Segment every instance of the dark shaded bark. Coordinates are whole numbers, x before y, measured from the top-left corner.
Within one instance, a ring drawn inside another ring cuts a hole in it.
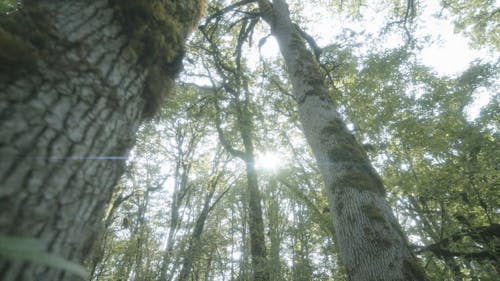
[[[138,28],[151,22],[152,16],[149,2],[127,1],[127,5],[138,4],[136,11],[117,1],[24,1],[21,11],[0,17],[0,235],[35,237],[47,244],[47,250],[70,260],[80,262],[86,257],[100,224],[104,208],[111,196],[113,187],[122,173],[127,154],[134,143],[136,131],[142,120],[154,113],[154,106],[162,96],[179,70],[183,52],[183,41],[193,20],[198,1],[183,1],[178,10],[192,16],[178,23],[177,29],[157,31],[156,38],[165,39],[162,46],[152,45],[148,48],[172,51],[170,55],[151,61],[144,45],[138,45],[137,40],[154,38],[151,34],[134,34]],[[66,272],[25,262],[1,259],[0,264],[0,280],[68,280],[72,277]],[[125,24],[133,19],[137,26],[134,30]],[[149,30],[162,26],[162,21],[158,23]]]
[[[116,212],[123,202],[124,202],[134,195],[134,193],[130,193],[125,195],[123,190],[118,191],[118,195],[112,195],[111,202],[108,202],[108,207],[105,213],[101,229],[95,231],[98,233],[96,238],[93,243],[92,249],[86,260],[88,269],[90,274],[89,280],[99,280],[101,272],[97,267],[103,262],[105,257],[106,243],[111,231],[110,228],[111,225],[116,218]],[[113,192],[117,192],[118,186]]]

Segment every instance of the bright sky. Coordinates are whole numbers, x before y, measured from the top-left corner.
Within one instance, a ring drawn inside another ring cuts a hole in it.
[[[467,69],[471,62],[478,59],[495,61],[499,57],[498,53],[494,54],[485,50],[476,50],[469,47],[469,41],[461,34],[454,33],[454,28],[451,22],[431,16],[441,9],[436,1],[429,1],[425,14],[427,15],[425,20],[422,24],[422,33],[432,34],[434,37],[441,38],[438,42],[426,48],[421,52],[420,57],[423,64],[430,66],[440,74],[445,75],[457,75]],[[475,101],[465,109],[471,121],[479,116],[480,111],[483,106],[487,105],[491,98],[496,93],[493,93],[479,89],[474,95]]]
[[[465,70],[474,59],[491,59],[493,55],[485,50],[474,50],[469,47],[467,38],[460,34],[454,33],[454,27],[450,20],[435,17],[442,9],[437,1],[426,1],[427,6],[418,8],[423,8],[422,14],[419,18],[418,26],[414,36],[421,38],[430,34],[435,42],[425,47],[419,56],[423,64],[430,66],[442,75],[455,75]],[[361,12],[366,20],[360,23],[354,23],[348,19],[344,18],[335,17],[332,11],[317,8],[313,3],[304,4],[308,11],[307,16],[313,18],[312,22],[307,24],[308,30],[317,40],[320,46],[330,43],[336,34],[340,33],[340,29],[346,27],[359,32],[363,31],[368,34],[378,34],[385,24],[384,14],[392,12],[382,8],[364,7]],[[386,48],[396,47],[401,44],[401,37],[395,35],[392,39],[382,41]]]
[[[433,6],[428,6],[425,10],[422,22],[416,32],[417,36],[422,37],[426,35],[430,35],[434,38],[434,42],[425,47],[419,55],[419,58],[423,64],[432,67],[439,75],[456,75],[464,71],[472,61],[478,59],[491,60],[498,56],[498,54],[493,54],[485,50],[475,50],[470,48],[468,44],[468,39],[462,35],[454,32],[454,28],[451,22],[434,17],[439,8],[437,4]],[[346,27],[359,32],[364,31],[368,33],[378,34],[385,21],[378,11],[366,10],[366,16],[369,26],[365,23],[357,24],[344,18],[337,18],[333,16],[331,11],[320,9],[312,4],[304,4],[307,8],[306,16],[313,17],[312,21],[303,26],[316,40],[320,47],[333,43],[335,35],[340,33],[341,29]],[[279,50],[277,45],[273,38],[269,38],[261,50],[263,57],[269,57],[276,56]],[[399,36],[393,36],[394,39],[384,42],[387,48],[395,47],[402,43]]]
[[[256,161],[256,168],[260,170],[263,170],[271,172],[275,172],[283,165],[283,161],[280,157],[276,152],[269,151],[267,152],[261,153],[257,156]]]
[[[437,1],[428,1],[427,7],[424,12],[425,16],[419,31],[419,35],[430,34],[436,38],[441,38],[441,40],[423,50],[421,54],[421,58],[423,63],[432,67],[441,74],[450,75],[457,74],[465,70],[474,59],[487,59],[492,57],[486,50],[474,50],[469,47],[468,39],[462,35],[454,32],[454,27],[449,20],[440,19],[435,16],[441,9]]]
[[[456,76],[466,70],[473,61],[479,59],[488,61],[494,61],[499,57],[499,53],[493,54],[485,50],[476,50],[469,47],[468,39],[462,35],[454,32],[454,27],[450,20],[436,17],[441,9],[438,1],[428,1],[420,17],[415,35],[418,39],[431,35],[432,41],[417,55],[421,63],[430,67],[440,75],[449,76]],[[304,1],[300,4],[304,6],[303,15],[312,20],[300,26],[313,36],[320,47],[335,42],[335,36],[341,33],[342,28],[349,28],[357,32],[363,31],[367,34],[378,34],[386,23],[383,14],[389,12],[382,7],[379,11],[367,8],[361,11],[367,21],[356,23],[346,18],[336,17],[333,11],[320,8],[313,3]],[[475,95],[475,101],[465,109],[470,120],[477,118],[482,107],[486,105],[495,93],[488,92],[479,89]],[[277,154],[270,152],[263,152],[256,159],[258,169],[274,172],[283,164]],[[261,50],[261,55],[267,58],[279,56],[279,48],[274,38],[268,38]],[[402,43],[400,35],[396,34],[391,39],[380,42],[386,49],[396,47]],[[363,51],[368,51],[373,46],[365,46]],[[292,7],[294,1],[289,1]]]
[[[425,10],[419,11],[423,14],[419,18],[418,27],[415,33],[415,37],[420,38],[431,35],[432,40],[417,56],[421,63],[434,69],[439,75],[450,76],[458,75],[468,68],[472,61],[479,59],[486,61],[495,61],[500,57],[498,53],[485,50],[476,50],[469,47],[468,39],[461,34],[455,33],[451,20],[435,17],[442,9],[437,1],[427,1],[425,7],[418,7]],[[360,11],[365,18],[364,22],[356,23],[349,19],[335,16],[335,12],[327,9],[320,8],[312,2],[300,1],[303,8],[303,15],[311,20],[301,26],[314,37],[320,48],[335,41],[335,36],[341,33],[341,28],[348,28],[354,31],[377,35],[387,22],[383,15],[391,12],[383,5],[372,5],[377,8],[365,7]],[[478,117],[480,109],[489,102],[494,93],[479,90],[475,95],[475,102],[465,109],[472,120]],[[277,44],[273,38],[269,38],[260,53],[265,57],[275,57],[280,53]],[[379,43],[385,48],[394,48],[402,43],[400,34],[395,34]],[[369,51],[373,46],[366,44],[360,52]],[[293,8],[294,1],[288,1]]]

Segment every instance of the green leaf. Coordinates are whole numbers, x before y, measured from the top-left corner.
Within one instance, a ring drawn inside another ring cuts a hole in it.
[[[10,259],[26,261],[32,262],[37,264],[61,269],[82,277],[84,279],[88,279],[88,274],[83,266],[69,261],[57,255],[49,253],[45,250],[44,244],[39,240],[31,238],[9,237],[0,235],[0,256]]]

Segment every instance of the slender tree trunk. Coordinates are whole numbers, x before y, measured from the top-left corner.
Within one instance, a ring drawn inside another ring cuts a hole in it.
[[[148,244],[149,236],[149,231],[147,227],[146,214],[149,207],[149,196],[150,190],[146,189],[143,198],[140,198],[137,215],[137,222],[135,228],[135,234],[132,235],[137,237],[134,242],[135,246],[135,252],[134,250],[135,258],[134,257],[135,278],[138,280],[145,280],[145,273],[151,270],[143,265],[147,264],[144,262],[148,259],[149,243]]]
[[[192,270],[194,264],[200,253],[202,235],[210,212],[228,190],[229,188],[218,197],[212,205],[211,203],[217,187],[218,186],[223,174],[219,170],[219,157],[213,162],[213,168],[208,185],[208,194],[206,195],[202,209],[196,220],[195,225],[189,240],[188,248],[185,252],[181,270],[177,279],[179,281],[187,281]],[[204,275],[208,274],[208,270]]]
[[[238,128],[244,147],[244,152],[235,153],[245,162],[247,181],[248,211],[248,218],[250,237],[250,248],[254,281],[268,281],[270,277],[268,265],[267,253],[265,241],[264,226],[261,202],[262,201],[258,183],[258,176],[255,168],[254,149],[252,135],[253,128],[250,114],[248,110],[249,97],[247,92],[244,101],[240,101],[237,95],[236,100],[237,122]],[[229,150],[234,152],[234,148]]]
[[[176,281],[185,281],[189,280],[189,273],[191,272],[192,266],[197,256],[197,251],[199,253],[200,241],[209,212],[211,210],[210,203],[214,194],[215,190],[215,186],[211,186],[211,189],[207,195],[205,199],[204,204],[202,210],[195,223],[195,226],[191,235],[189,242],[188,249],[184,255],[184,259],[182,264],[182,268],[178,277]]]
[[[246,194],[242,194],[242,198],[241,202],[245,202],[241,204],[241,226],[242,226],[240,246],[241,246],[241,256],[239,264],[239,271],[238,276],[236,280],[251,280],[251,266],[248,241],[248,232],[249,234],[248,225],[249,225],[248,220],[248,209],[246,204],[248,195]],[[237,243],[236,241],[232,243]]]
[[[122,173],[127,154],[134,142],[136,130],[144,118],[153,114],[155,104],[179,70],[183,51],[183,41],[195,16],[198,1],[183,2],[175,13],[185,12],[186,18],[181,21],[170,15],[171,19],[179,25],[176,30],[153,30],[165,26],[164,22],[153,19],[152,4],[129,1],[40,0],[36,1],[23,1],[23,8],[16,13],[0,16],[0,235],[35,237],[46,243],[48,250],[70,260],[81,262],[90,248],[96,230],[101,223],[104,207],[111,196],[113,187]],[[35,280],[70,280],[68,273],[26,262],[1,259],[0,264],[0,279],[4,281]],[[150,33],[135,33],[139,27],[153,22],[157,25],[150,26]],[[151,61],[151,53],[169,49],[170,53]],[[155,39],[164,43],[155,50]],[[148,46],[140,39],[151,39]],[[138,26],[131,26],[129,20]]]
[[[172,280],[177,267],[173,261],[174,257],[175,240],[177,231],[178,231],[182,221],[182,217],[179,212],[182,206],[186,204],[185,196],[190,192],[190,188],[188,182],[191,169],[192,156],[198,145],[200,140],[199,132],[192,132],[183,129],[182,125],[176,124],[173,130],[175,131],[176,147],[177,152],[175,156],[176,158],[176,164],[174,176],[174,190],[172,196],[172,201],[170,211],[170,220],[166,248],[163,257],[160,270],[160,281]]]
[[[254,275],[253,281],[266,281],[270,280],[268,265],[267,255],[264,232],[264,226],[262,214],[261,199],[260,192],[258,188],[257,174],[252,160],[252,163],[246,162],[247,181],[249,196],[249,226],[250,234],[251,252]]]
[[[253,277],[253,281],[265,281],[269,280],[269,271],[267,261],[267,252],[265,242],[264,227],[260,193],[258,183],[258,176],[254,166],[255,160],[254,161],[253,143],[251,135],[251,123],[249,114],[241,103],[241,101],[236,101],[237,107],[237,123],[241,138],[242,138],[245,150],[243,151],[238,151],[231,147],[226,141],[220,127],[220,120],[217,120],[217,125],[221,142],[224,146],[232,155],[240,158],[245,162],[247,182],[248,214],[248,223],[250,235],[250,249],[252,261]]]
[[[169,231],[167,237],[167,241],[165,251],[163,255],[160,271],[160,279],[158,280],[164,281],[169,279],[173,272],[168,273],[171,263],[172,257],[174,253],[175,234],[177,231],[180,224],[179,212],[181,197],[179,193],[184,193],[187,186],[187,174],[190,171],[182,170],[182,179],[186,179],[184,180],[178,179],[181,177],[180,170],[181,160],[178,160],[176,165],[175,178],[174,190],[172,196],[172,201],[170,211],[170,216]]]
[[[258,1],[265,20],[270,24],[272,32],[277,39],[286,64],[290,80],[293,86],[295,98],[298,104],[299,117],[307,140],[311,147],[323,177],[329,199],[329,203],[341,256],[350,280],[356,281],[373,280],[425,280],[425,276],[416,259],[411,252],[406,239],[386,200],[383,183],[371,164],[365,152],[347,129],[330,96],[316,62],[290,19],[288,7],[284,0],[274,0],[272,4],[265,0]]]
[[[282,270],[280,255],[283,234],[281,232],[282,228],[280,227],[282,219],[279,206],[280,202],[275,198],[279,198],[279,194],[277,191],[278,185],[277,181],[273,178],[271,178],[266,196],[268,215],[269,227],[269,231],[268,236],[270,241],[269,254],[269,264],[268,266],[270,274],[270,280],[277,281],[284,280]]]
[[[248,219],[250,235],[250,246],[252,262],[253,276],[253,281],[268,281],[270,277],[265,240],[263,216],[261,202],[261,196],[258,184],[258,175],[255,169],[254,142],[252,135],[253,130],[252,117],[249,109],[250,97],[248,86],[242,80],[247,79],[241,75],[241,69],[235,68],[231,74],[235,81],[239,81],[240,84],[235,88],[231,85],[225,85],[225,88],[232,97],[235,107],[237,128],[243,143],[244,150],[240,151],[234,148],[225,138],[221,126],[220,113],[220,109],[216,100],[215,105],[217,113],[216,118],[216,124],[220,142],[223,146],[232,156],[237,157],[244,161],[246,169],[248,204]],[[216,57],[216,61],[220,65],[216,66],[220,75],[226,76],[222,69],[220,60]],[[218,50],[214,49],[214,52]]]
[[[309,242],[303,231],[306,227],[304,220],[304,212],[302,206],[294,206],[293,209],[297,211],[294,215],[293,221],[295,229],[293,236],[293,244],[292,248],[293,254],[292,277],[292,281],[311,280],[313,272],[310,259]]]

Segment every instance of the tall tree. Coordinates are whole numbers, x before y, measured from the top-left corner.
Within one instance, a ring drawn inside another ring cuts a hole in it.
[[[239,27],[238,42],[233,57],[227,55],[220,47],[224,32],[230,32],[230,30],[219,30],[220,25],[208,24],[200,28],[204,37],[209,42],[208,52],[216,72],[213,76],[207,68],[215,93],[213,100],[216,113],[215,120],[219,140],[225,150],[234,157],[243,161],[245,165],[248,205],[248,218],[253,275],[253,280],[258,281],[270,280],[266,243],[265,239],[261,192],[259,188],[258,175],[255,165],[254,113],[252,109],[252,95],[249,84],[250,78],[245,75],[245,61],[242,57],[242,46],[248,35],[255,25],[257,21],[255,17],[251,20],[247,19],[233,25]],[[222,118],[223,112],[221,104],[224,99],[230,102],[225,111],[226,115],[231,116],[235,119],[234,128],[238,135],[238,139],[241,144],[241,150],[236,147],[231,139],[227,137],[222,127]],[[222,88],[227,97],[221,98],[218,88]],[[222,77],[221,82],[215,81],[214,76]]]
[[[252,260],[253,276],[253,281],[263,281],[270,280],[270,275],[267,260],[267,252],[265,240],[261,193],[259,188],[258,175],[255,166],[255,160],[252,118],[250,112],[250,94],[247,89],[236,89],[229,87],[227,89],[232,96],[232,102],[235,107],[237,129],[243,143],[243,150],[235,149],[231,143],[227,140],[221,127],[221,119],[220,121],[221,110],[216,100],[215,105],[217,113],[216,122],[220,141],[224,147],[231,155],[244,161],[247,181],[247,191],[250,240]],[[238,92],[240,90],[244,93]]]
[[[324,84],[324,79],[312,54],[307,48],[297,26],[292,23],[288,6],[284,0],[275,0],[271,3],[266,0],[259,0],[259,6],[265,21],[270,25],[272,33],[276,37],[287,68],[288,75],[293,87],[293,94],[298,106],[299,117],[306,137],[314,154],[326,187],[336,235],[341,256],[350,280],[425,280],[425,275],[411,251],[406,238],[386,201],[384,186],[379,176],[372,166],[365,151],[356,141],[354,137],[348,130],[336,106]]]
[[[152,116],[180,69],[186,36],[201,14],[203,1],[117,1],[113,0],[87,1],[82,0],[64,1],[23,1],[19,10],[0,17],[0,216],[0,231],[1,235],[35,237],[47,243],[47,250],[61,255],[68,260],[80,261],[86,256],[96,230],[101,221],[102,212],[123,169],[123,164],[134,141],[137,128],[144,119]],[[0,264],[1,280],[69,280],[70,274],[51,268],[47,268],[26,262],[1,259]]]
[[[170,148],[165,148],[162,153],[167,154],[169,150],[176,151],[174,174],[174,184],[171,199],[170,216],[168,226],[169,230],[166,242],[166,246],[162,262],[160,273],[160,280],[171,280],[176,270],[175,266],[173,266],[175,243],[175,237],[182,223],[182,218],[181,207],[188,205],[187,196],[191,191],[193,185],[189,182],[189,178],[193,163],[193,159],[196,148],[200,145],[203,129],[202,130],[203,123],[192,123],[192,126],[186,125],[180,120],[173,125],[174,144]],[[166,125],[165,129],[170,126]]]
[[[182,265],[177,281],[185,281],[189,280],[189,275],[202,247],[201,240],[204,228],[209,214],[225,193],[229,190],[230,186],[212,202],[217,188],[224,175],[222,171],[218,170],[220,165],[219,164],[221,153],[218,151],[214,160],[209,182],[207,188],[207,193],[204,200],[203,206],[196,220],[191,234],[189,240],[187,249],[183,255],[184,259]]]

